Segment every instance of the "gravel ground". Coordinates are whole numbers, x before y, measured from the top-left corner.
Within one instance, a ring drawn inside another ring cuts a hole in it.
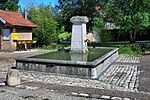
[[[39,73],[35,73],[31,74],[27,71],[23,72],[24,71],[19,71],[23,74],[22,80],[23,78],[21,85],[20,85],[16,87],[10,87],[5,85],[4,82],[6,78],[7,71],[13,67],[15,67],[15,58],[20,56],[24,56],[40,54],[50,52],[52,51],[38,50],[33,50],[31,51],[27,51],[19,52],[21,51],[11,52],[0,52],[0,100],[71,100],[69,99],[76,100],[149,100],[150,96],[150,91],[149,76],[149,70],[146,66],[150,66],[149,62],[150,56],[144,56],[144,58],[142,58],[141,68],[141,72],[140,91],[128,91],[113,89],[109,88],[110,86],[106,85],[106,83],[108,83],[105,79],[105,77],[101,77],[105,80],[98,80],[100,81],[92,80],[85,80],[83,81],[84,83],[82,84],[82,80],[82,79],[77,78],[77,81],[81,81],[76,83],[78,84],[76,85],[72,85],[77,82],[76,81],[70,82],[72,83],[66,81],[66,82],[62,82],[66,80],[62,79],[65,77],[61,77],[57,80],[58,84],[54,82],[45,82],[41,77],[42,81],[38,81],[36,80],[40,80],[40,76],[35,76],[40,74]],[[136,58],[132,57],[122,56],[123,57],[119,58],[114,66],[122,64],[120,68],[123,68],[122,72],[127,72],[130,66],[131,66],[131,73],[133,68],[133,73],[135,72],[135,74],[128,74],[131,78],[133,76],[137,76],[136,70],[137,72],[138,70],[137,66],[138,67],[140,62],[140,58]],[[95,82],[98,86],[102,86],[98,84],[105,84],[105,87],[108,87],[106,88],[99,88],[95,86]],[[112,75],[106,72],[106,77],[108,77],[112,76]],[[88,83],[89,85],[93,84],[93,86],[87,86],[87,85],[82,86],[85,83],[86,84]],[[119,85],[117,81],[115,81],[114,84],[118,84],[117,88]],[[51,74],[52,79],[48,81],[50,81],[54,78],[57,78],[52,76]],[[114,70],[108,69],[112,72]],[[127,76],[121,75],[124,77],[129,77]],[[120,79],[119,82],[123,83]],[[28,75],[32,75],[29,78]],[[116,73],[113,77],[117,75]],[[136,60],[131,60],[134,59]],[[64,83],[66,84],[61,84]]]

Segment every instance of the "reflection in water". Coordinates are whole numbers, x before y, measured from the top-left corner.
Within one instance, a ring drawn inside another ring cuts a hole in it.
[[[83,61],[87,62],[88,60],[88,53],[70,53],[71,59],[71,61]]]

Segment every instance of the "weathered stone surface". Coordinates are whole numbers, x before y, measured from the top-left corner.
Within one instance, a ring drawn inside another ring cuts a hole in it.
[[[123,98],[123,100],[132,100],[128,98],[127,98]]]
[[[111,89],[112,85],[110,84],[106,84],[106,88],[105,86],[106,89]]]
[[[85,16],[73,16],[70,20],[70,22],[75,23],[85,23],[89,22],[88,18]]]
[[[84,53],[88,52],[87,44],[86,39],[86,32],[87,34],[86,23],[88,22],[88,18],[85,16],[75,16],[71,18],[70,21],[71,22],[73,23],[72,30],[71,46],[71,51],[70,52]]]
[[[122,98],[118,97],[112,97],[111,100],[122,100]]]
[[[90,94],[80,93],[79,96],[88,97],[89,95]]]
[[[110,99],[110,96],[107,96],[103,95],[99,98],[103,99],[107,99],[105,100]]]
[[[7,76],[7,80],[6,78],[7,82],[7,85],[11,86],[15,86],[20,84],[20,75],[19,71],[15,69],[12,69],[8,71]]]
[[[4,83],[0,83],[0,86],[4,86],[6,84]]]

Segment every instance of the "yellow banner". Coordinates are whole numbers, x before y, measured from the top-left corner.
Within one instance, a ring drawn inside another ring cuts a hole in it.
[[[18,40],[18,33],[11,33],[12,40]]]

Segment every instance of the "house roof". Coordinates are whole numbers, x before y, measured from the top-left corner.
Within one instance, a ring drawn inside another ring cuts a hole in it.
[[[20,26],[27,27],[36,28],[37,26],[38,25],[34,24],[28,20],[24,18],[22,14],[18,12],[14,12],[8,11],[0,10],[0,21],[1,21],[6,25],[16,26]]]

